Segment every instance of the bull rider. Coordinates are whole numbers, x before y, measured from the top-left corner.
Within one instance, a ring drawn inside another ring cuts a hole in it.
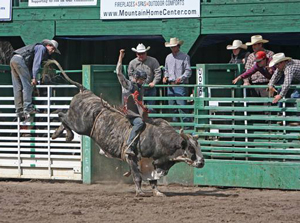
[[[126,115],[132,126],[133,126],[126,144],[125,154],[129,156],[136,156],[137,152],[137,147],[138,139],[140,134],[144,129],[146,125],[144,120],[147,118],[148,110],[143,104],[142,100],[144,92],[143,85],[147,78],[147,73],[141,70],[136,70],[134,74],[134,78],[131,80],[126,79],[122,71],[122,61],[125,55],[125,50],[121,48],[120,52],[117,66],[116,71],[118,79],[121,85],[124,98],[124,111]]]

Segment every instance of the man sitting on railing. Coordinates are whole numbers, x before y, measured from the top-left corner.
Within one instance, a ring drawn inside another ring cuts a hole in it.
[[[182,95],[183,97],[188,95],[187,89],[184,87],[177,87],[178,85],[183,84],[188,84],[190,78],[192,73],[190,63],[190,57],[186,54],[180,51],[180,47],[183,43],[183,41],[176,38],[171,38],[170,41],[165,43],[165,46],[170,48],[172,52],[166,58],[165,65],[165,69],[163,81],[164,84],[168,83],[174,87],[169,87],[167,91],[168,96],[173,96],[177,97]],[[182,100],[169,100],[169,105],[186,105],[186,101]],[[190,121],[189,118],[183,118],[183,121],[187,122]],[[177,122],[177,118],[173,118],[173,121]],[[185,113],[181,109],[177,109],[183,113]],[[176,108],[173,112],[177,112]]]

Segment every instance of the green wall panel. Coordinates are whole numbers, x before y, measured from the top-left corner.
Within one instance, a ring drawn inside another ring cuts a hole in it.
[[[130,21],[103,21],[99,20],[75,20],[77,21],[63,20],[57,21],[56,26],[56,35],[61,36],[71,35],[69,36],[77,35],[161,35],[161,20],[156,20]],[[76,23],[76,25],[73,24]]]
[[[36,20],[40,21],[51,20],[67,20],[65,19],[71,20],[100,19],[100,11],[99,7],[53,7],[33,8],[29,7],[23,8],[19,8],[15,7],[13,11],[13,15],[14,21],[25,21]]]
[[[52,39],[55,35],[55,25],[54,21],[15,21],[11,23],[0,23],[0,36],[21,36],[25,44],[25,45],[35,43],[47,38]]]
[[[240,33],[266,33],[289,32],[300,32],[300,15],[290,15],[288,16],[265,16],[239,17],[231,18],[233,17],[211,18],[206,18],[201,20],[201,34],[217,34]],[[265,20],[267,22],[261,22]]]
[[[293,2],[287,1],[283,3],[283,2],[272,3],[268,2],[261,2],[253,4],[252,0],[250,3],[242,4],[240,2],[233,4],[208,4],[202,5],[201,14],[201,18],[214,17],[233,17],[256,16],[279,15],[283,16],[292,15],[298,15],[299,13],[300,1]],[[280,10],[277,8],[280,7]],[[228,13],[230,10],[230,14]]]
[[[162,24],[162,33],[166,41],[169,41],[170,38],[175,37],[179,37],[179,38],[184,40],[184,43],[181,49],[184,52],[188,52],[191,48],[197,39],[199,35],[200,31],[200,24],[199,19],[168,19],[170,20],[165,20]]]
[[[205,168],[199,169],[194,169],[194,184],[199,185],[227,186],[234,187],[236,186],[241,187],[261,188],[296,189],[300,189],[300,163],[269,162],[254,162],[236,161],[206,160]]]

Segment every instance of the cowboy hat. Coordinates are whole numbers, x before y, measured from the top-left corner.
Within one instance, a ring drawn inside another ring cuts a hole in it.
[[[227,50],[239,49],[237,48],[245,49],[246,51],[247,47],[246,45],[241,42],[243,41],[238,40],[234,40],[232,44],[233,45],[227,45],[226,49],[227,47]]]
[[[259,43],[265,43],[269,42],[268,40],[264,40],[261,35],[255,35],[251,37],[251,42],[247,42],[246,45],[249,46]]]
[[[283,53],[276,53],[278,54],[274,54],[271,61],[270,60],[269,66],[272,67],[278,63],[286,60],[290,60],[293,58],[289,57],[285,57],[285,54]]]
[[[150,48],[150,46],[147,47],[147,48],[141,43],[139,44],[138,44],[136,48],[132,48],[132,52],[133,51],[137,53],[143,53],[149,50]]]
[[[54,47],[55,49],[55,53],[61,54],[59,50],[58,49],[58,42],[54,40],[44,39],[42,42],[43,45],[50,45]]]
[[[185,42],[182,40],[177,39],[179,38],[170,38],[170,42],[165,42],[165,47],[173,47],[179,45],[181,45]]]

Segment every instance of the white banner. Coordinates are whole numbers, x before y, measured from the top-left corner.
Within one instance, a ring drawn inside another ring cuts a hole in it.
[[[12,0],[0,0],[0,21],[11,21],[12,19]]]
[[[38,7],[40,6],[44,7],[51,6],[90,6],[97,5],[97,0],[28,0],[28,6],[34,7]]]
[[[151,19],[174,18],[200,18],[200,0],[148,0],[144,1],[136,0],[101,0],[100,13],[100,19],[110,19]]]

